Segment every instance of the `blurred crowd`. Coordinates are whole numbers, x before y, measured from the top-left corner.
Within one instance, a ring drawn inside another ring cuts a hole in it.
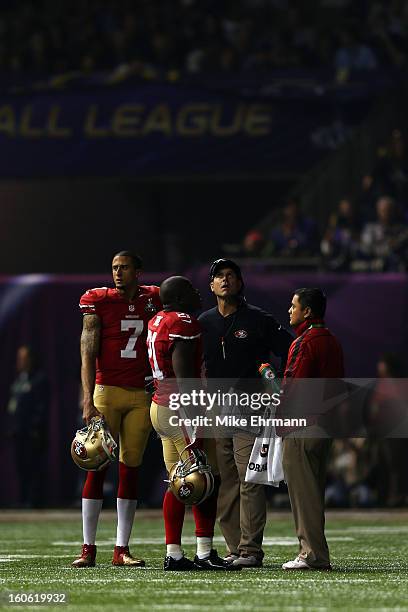
[[[376,383],[369,397],[364,413],[365,426],[368,437],[362,437],[338,439],[334,441],[328,472],[328,482],[326,490],[326,504],[336,507],[396,507],[408,505],[408,475],[406,469],[408,458],[408,439],[382,436],[395,434],[401,424],[406,418],[405,409],[395,395],[395,380],[406,376],[404,361],[395,353],[387,353],[380,357],[377,364]]]
[[[246,234],[242,247],[243,255],[254,257],[296,258],[295,261],[312,256],[320,258],[320,264],[324,269],[336,271],[406,271],[408,267],[408,157],[405,138],[399,129],[395,129],[390,136],[389,142],[378,150],[377,161],[372,173],[362,178],[360,190],[354,197],[345,197],[340,200],[322,232],[314,219],[304,214],[298,201],[290,199],[261,225]]]
[[[334,68],[339,80],[345,80],[352,70],[372,70],[383,67],[405,67],[408,55],[408,4],[403,0],[311,0],[307,2],[300,0],[83,0],[77,3],[66,0],[2,0],[0,14],[0,64],[2,72],[43,74],[110,69],[121,66],[131,66],[135,70],[165,70],[198,73],[206,71],[236,72],[245,71],[267,72],[274,69],[291,67]]]
[[[358,401],[345,407],[344,411],[337,409],[329,415],[331,434],[334,439],[328,466],[325,500],[328,507],[339,508],[395,508],[408,506],[408,474],[406,468],[408,457],[408,439],[395,437],[402,428],[406,427],[406,405],[405,400],[401,402],[401,391],[406,385],[406,369],[405,360],[395,353],[386,353],[378,357],[376,379],[372,379],[368,388],[362,380],[360,390],[365,388]],[[282,487],[269,493],[271,505],[276,508],[289,507],[289,501]],[[343,433],[355,430],[355,437],[345,437]],[[329,421],[325,422],[327,433]],[[342,435],[342,423],[345,428]],[[356,405],[363,399],[361,405]]]

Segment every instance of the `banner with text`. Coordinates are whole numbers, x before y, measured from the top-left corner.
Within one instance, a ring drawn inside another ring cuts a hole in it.
[[[320,97],[271,98],[253,90],[250,96],[238,90],[232,92],[191,84],[142,83],[114,88],[108,87],[45,91],[3,95],[0,105],[0,149],[3,161],[0,167],[0,177],[124,176],[132,177],[204,175],[264,175],[272,173],[297,173],[305,171],[329,151],[336,148],[349,137],[352,129],[366,115],[370,102],[367,97],[351,97],[324,95]]]

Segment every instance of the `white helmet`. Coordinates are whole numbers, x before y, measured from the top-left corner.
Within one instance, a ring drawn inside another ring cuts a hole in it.
[[[103,417],[96,416],[92,418],[87,427],[77,431],[74,439],[71,445],[71,456],[76,465],[82,469],[89,471],[99,471],[106,467],[109,463],[115,461],[116,457],[115,452],[117,445],[110,432]]]

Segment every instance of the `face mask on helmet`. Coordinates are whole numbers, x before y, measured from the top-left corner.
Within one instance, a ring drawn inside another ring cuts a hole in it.
[[[211,495],[214,489],[214,477],[204,452],[196,449],[182,451],[189,454],[186,460],[179,459],[179,462],[173,465],[169,472],[169,487],[178,500],[187,505],[196,505],[201,503]]]
[[[74,439],[71,445],[71,456],[76,465],[82,469],[89,471],[98,471],[103,469],[111,462],[115,461],[116,457],[115,451],[118,446],[109,431],[103,418],[99,417],[93,417],[87,427],[77,431]]]

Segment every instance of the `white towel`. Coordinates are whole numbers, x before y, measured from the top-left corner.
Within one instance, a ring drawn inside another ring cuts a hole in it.
[[[279,487],[279,483],[284,480],[283,463],[283,442],[281,436],[276,436],[272,439],[274,443],[273,448],[273,452],[271,452],[271,447],[269,448],[267,469],[268,479],[268,484],[272,486]]]
[[[257,437],[255,440],[246,471],[245,481],[255,483],[279,487],[279,483],[284,480],[283,466],[282,462],[283,452],[282,438],[276,435],[274,426],[266,426],[261,436]],[[270,411],[266,411],[265,417],[270,417]]]

